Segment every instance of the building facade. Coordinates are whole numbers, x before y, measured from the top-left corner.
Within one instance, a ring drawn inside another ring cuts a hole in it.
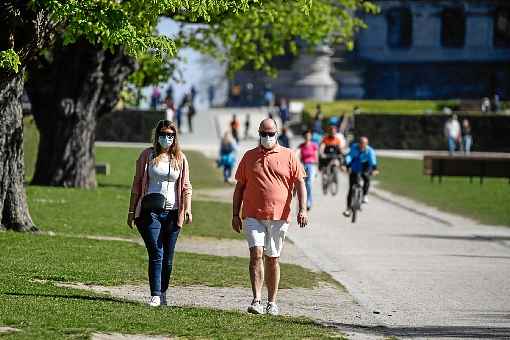
[[[355,50],[348,52],[341,48],[336,49],[332,61],[331,75],[337,85],[331,98],[416,99],[433,99],[456,98],[476,99],[497,93],[504,99],[510,98],[510,0],[371,0],[382,9],[378,15],[359,14],[369,27],[357,33]],[[234,81],[241,84],[249,82],[259,89],[270,84],[276,94],[292,98],[302,97],[303,92],[293,86],[303,78],[303,65],[298,58],[288,58],[289,64],[282,66],[278,78],[272,79],[255,72],[240,72]],[[326,85],[331,82],[323,71],[321,76]],[[324,55],[320,55],[321,65],[325,64]],[[308,55],[307,63],[312,64]]]
[[[478,98],[496,93],[505,98],[510,97],[510,1],[504,0],[376,0],[382,12],[377,15],[367,15],[361,16],[369,27],[360,32],[356,39],[356,49],[352,52],[338,51],[337,73],[335,77],[340,86],[336,97],[433,99],[450,98]]]

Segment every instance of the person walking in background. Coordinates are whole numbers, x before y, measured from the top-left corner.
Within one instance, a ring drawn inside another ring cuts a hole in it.
[[[230,183],[231,180],[232,170],[236,162],[237,146],[229,132],[225,132],[225,133],[221,141],[220,147],[219,158],[217,162],[218,166],[223,168],[223,175],[225,183]]]
[[[239,136],[240,132],[241,124],[236,114],[234,114],[230,123],[230,127],[231,133],[236,143],[239,143]]]
[[[176,111],[175,106],[173,101],[170,96],[169,98],[168,95],[165,99],[166,110],[165,111],[166,120],[170,121],[174,121],[176,113]]]
[[[299,211],[297,215],[297,221],[300,227],[305,227],[308,222],[306,207],[306,190],[304,181],[305,173],[301,164],[292,150],[279,146],[277,142],[277,128],[275,120],[266,118],[259,125],[260,146],[246,152],[239,164],[235,177],[237,181],[233,198],[233,211],[232,226],[235,232],[240,233],[243,229],[247,240],[250,251],[250,262],[249,267],[253,299],[248,309],[248,313],[259,314],[264,313],[264,308],[261,302],[264,277],[268,292],[268,302],[265,308],[265,312],[270,315],[279,315],[279,310],[276,301],[280,275],[279,259],[290,220],[292,193],[296,186],[299,203]]]
[[[127,222],[128,226],[132,228],[134,222],[143,239],[149,256],[148,272],[151,296],[148,305],[154,307],[167,304],[167,291],[173,266],[173,261],[175,246],[183,223],[192,223],[191,202],[192,188],[189,176],[189,169],[186,157],[180,148],[176,127],[173,122],[162,120],[156,125],[153,146],[142,151],[136,163],[136,170],[132,185]]]
[[[318,145],[312,142],[312,134],[311,130],[307,130],[304,135],[305,141],[299,145],[298,151],[299,150],[301,162],[303,163],[306,174],[305,182],[307,194],[307,208],[308,212],[311,209],[313,201],[312,198],[312,186],[314,175],[315,170],[315,166],[318,162]]]
[[[444,128],[444,133],[447,139],[448,149],[450,156],[456,151],[458,145],[461,141],[461,129],[460,125],[458,121],[457,115],[453,114],[447,121]]]
[[[196,113],[196,110],[194,104],[193,106],[193,101],[189,101],[191,102],[188,105],[187,115],[188,123],[188,129],[190,133],[193,133],[193,119]]]
[[[159,107],[161,98],[161,94],[160,90],[158,86],[154,86],[151,95],[150,106],[152,110],[156,110]]]
[[[212,84],[208,86],[208,95],[209,107],[212,107],[214,102],[215,94],[215,88],[213,84]]]
[[[190,89],[190,94],[189,92],[190,97],[190,101],[191,105],[194,105],[195,103],[195,99],[197,95],[197,91],[194,85],[192,85]]]
[[[286,126],[286,125],[289,120],[289,113],[288,100],[284,97],[280,99],[279,112],[280,118],[282,122],[282,126]]]
[[[166,98],[168,98],[172,100],[172,101],[174,100],[173,95],[174,92],[173,89],[172,85],[169,84],[166,90]]]
[[[288,135],[288,129],[285,127],[283,127],[279,136],[278,137],[278,141],[279,145],[284,146],[282,147],[290,148],[290,141]]]
[[[471,127],[469,121],[465,118],[462,123],[462,144],[464,153],[469,154],[471,151],[471,149],[473,141],[471,131]]]
[[[244,138],[246,141],[249,137],[249,132],[251,124],[250,118],[250,114],[247,114],[246,117],[244,125],[245,130],[244,133]]]
[[[265,87],[264,94],[264,100],[265,106],[270,107],[274,106],[274,97],[273,92],[269,84]]]

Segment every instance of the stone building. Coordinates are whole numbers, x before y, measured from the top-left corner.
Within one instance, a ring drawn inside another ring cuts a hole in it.
[[[496,93],[505,99],[510,97],[510,1],[506,0],[371,0],[381,8],[379,15],[360,15],[369,27],[357,34],[355,51],[336,50],[332,59],[333,66],[331,74],[335,81],[334,91],[335,95],[330,98],[323,96],[319,99],[348,98],[380,98],[393,99],[398,98],[421,99],[464,98],[476,99]],[[304,78],[303,73],[317,71],[317,65],[312,62],[300,63],[301,56],[297,58],[287,57],[287,64],[281,63],[281,72],[277,79],[271,80],[253,72],[241,72],[235,80],[241,82],[250,81],[260,86],[260,82],[271,83],[276,93],[290,97],[302,97],[303,92],[296,89],[295,84]],[[325,68],[320,73],[325,85],[330,84],[328,62],[323,59],[328,55],[319,53],[318,58],[323,58],[318,64]],[[320,98],[308,90],[312,97]],[[303,70],[305,64],[312,66]]]

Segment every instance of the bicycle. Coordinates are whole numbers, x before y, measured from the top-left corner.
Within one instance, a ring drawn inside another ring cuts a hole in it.
[[[356,173],[357,179],[352,188],[351,203],[350,207],[351,211],[351,222],[354,223],[356,222],[357,216],[358,211],[361,211],[362,202],[363,198],[363,189],[361,183],[361,173]]]
[[[339,160],[337,155],[330,155],[323,157],[329,160],[328,164],[322,171],[322,187],[324,195],[327,195],[328,191],[329,191],[331,195],[335,196],[338,192],[338,176]]]

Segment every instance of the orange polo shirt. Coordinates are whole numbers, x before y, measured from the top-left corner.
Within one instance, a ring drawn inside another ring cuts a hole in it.
[[[237,181],[244,184],[242,215],[244,219],[248,217],[264,220],[283,220],[290,221],[290,208],[293,188],[296,182],[306,176],[303,167],[292,150],[278,145],[272,150],[267,150],[260,146],[246,152],[239,164],[235,177]]]

